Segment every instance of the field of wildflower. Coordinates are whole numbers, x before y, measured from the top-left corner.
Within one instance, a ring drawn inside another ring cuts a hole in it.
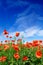
[[[3,32],[3,36],[4,34],[7,38],[11,38],[9,39],[11,40],[5,40],[5,44],[4,45],[2,41],[1,40],[0,47],[0,65],[43,65],[43,44],[42,46],[43,41],[41,40],[34,40],[31,42],[27,42],[23,43],[22,39],[14,40],[11,39],[13,37],[8,35],[9,34],[5,29]],[[20,34],[19,32],[16,32],[15,35],[16,39]],[[15,42],[16,42],[16,43],[15,44]]]

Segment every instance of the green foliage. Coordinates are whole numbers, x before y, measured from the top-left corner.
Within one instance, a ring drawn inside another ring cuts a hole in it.
[[[43,65],[43,47],[42,50],[42,58],[38,59],[38,57],[37,59],[35,55],[37,48],[38,47],[30,47],[32,48],[22,47],[24,48],[19,47],[20,49],[18,52],[20,57],[17,61],[14,57],[14,54],[18,51],[16,51],[12,48],[12,44],[9,44],[9,46],[10,48],[5,51],[3,48],[3,46],[1,47],[0,48],[2,48],[2,50],[0,50],[0,58],[2,56],[6,56],[7,58],[5,62],[0,62],[0,65]],[[24,61],[22,60],[24,56],[27,56],[28,58],[28,60]],[[21,45],[22,45],[22,44],[21,43]]]

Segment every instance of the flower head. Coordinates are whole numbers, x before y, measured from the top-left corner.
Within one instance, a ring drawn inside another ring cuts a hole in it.
[[[9,34],[6,29],[5,31],[4,29],[3,34],[5,35]]]
[[[34,47],[39,45],[38,40],[33,40],[32,46],[34,46]]]
[[[14,56],[14,57],[17,61],[20,57],[18,53],[15,53]]]
[[[1,58],[0,56],[0,62],[5,62],[7,58],[6,56],[2,56]]]
[[[5,52],[8,48],[9,50],[9,45],[5,44],[4,47]]]
[[[12,36],[9,36],[9,38],[12,38]]]
[[[7,38],[10,36],[6,35],[6,39]]]
[[[15,44],[13,47],[14,50],[19,51],[19,49],[18,45]]]
[[[41,58],[42,57],[42,53],[41,50],[37,50],[39,51],[36,51],[36,56],[37,58]]]
[[[25,61],[29,59],[27,58],[29,57],[25,56],[23,57],[23,61]]]
[[[32,47],[32,44],[28,42],[26,42],[25,47],[30,48]]]
[[[17,37],[21,34],[19,32],[16,32],[15,36]]]

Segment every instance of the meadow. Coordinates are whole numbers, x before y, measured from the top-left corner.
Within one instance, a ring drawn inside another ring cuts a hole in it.
[[[1,40],[0,47],[0,65],[43,65],[43,41],[41,40],[34,40],[31,42],[27,42],[23,43],[22,39],[14,40],[10,39],[13,37],[11,36],[8,36],[9,33],[5,30],[4,29],[3,35],[4,35],[8,38],[9,37],[10,38],[9,42],[8,40],[5,40],[5,44],[4,45],[2,41]],[[15,35],[16,38],[19,37],[20,33],[18,32],[16,32]],[[17,43],[15,43],[16,40]]]

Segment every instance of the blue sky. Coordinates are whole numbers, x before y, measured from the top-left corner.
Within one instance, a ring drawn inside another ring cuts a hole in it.
[[[43,41],[43,0],[0,0],[0,40],[4,40],[5,39],[3,35],[2,34],[2,33],[4,29],[8,30],[9,34],[10,35],[14,35],[15,32],[18,31],[22,33],[20,34],[24,36],[26,41],[30,41],[34,39],[42,39]]]

